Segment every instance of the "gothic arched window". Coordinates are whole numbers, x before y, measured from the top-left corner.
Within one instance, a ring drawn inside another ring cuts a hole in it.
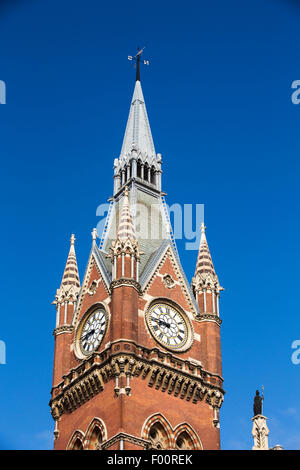
[[[80,439],[78,438],[77,438],[74,443],[71,449],[72,450],[83,450],[83,445]]]
[[[91,450],[95,450],[97,449],[99,444],[101,444],[102,440],[102,434],[100,428],[97,426],[96,425],[91,435],[89,443],[89,449]]]
[[[169,447],[169,441],[167,432],[164,427],[160,422],[156,422],[156,423],[152,425],[149,431],[149,439],[151,442],[151,448],[154,449],[168,449]]]
[[[185,431],[184,431],[177,437],[176,442],[176,448],[182,450],[191,450],[195,449],[193,441],[190,435]]]

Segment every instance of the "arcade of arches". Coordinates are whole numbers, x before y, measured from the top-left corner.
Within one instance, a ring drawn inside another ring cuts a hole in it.
[[[166,449],[189,450],[202,450],[203,448],[200,439],[192,428],[186,423],[182,423],[178,425],[173,429],[169,422],[162,414],[155,414],[146,420],[141,434],[141,438],[148,443],[147,449],[168,450]],[[80,430],[76,430],[73,434],[66,449],[71,450],[99,450],[103,447],[101,444],[105,442],[107,438],[105,424],[99,418],[95,418],[90,424],[85,434]]]

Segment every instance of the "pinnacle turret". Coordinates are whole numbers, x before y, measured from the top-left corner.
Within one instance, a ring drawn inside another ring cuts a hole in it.
[[[119,227],[118,226],[117,238],[124,241],[125,240],[129,239],[130,240],[136,240],[136,235],[133,223],[128,194],[128,189],[126,185],[124,196],[124,200],[120,216]]]
[[[57,291],[55,303],[71,299],[76,300],[80,289],[80,282],[75,249],[75,235],[72,233],[70,241],[70,248],[62,279],[60,287]]]
[[[219,294],[221,290],[223,290],[219,283],[212,260],[206,237],[205,230],[206,228],[203,222],[201,225],[201,236],[199,250],[196,267],[195,274],[192,280],[192,287],[199,305],[200,313],[210,313],[219,316]]]
[[[80,289],[80,283],[78,269],[76,256],[75,249],[75,235],[72,233],[70,241],[70,248],[63,276],[61,284],[61,288],[64,288],[66,291],[69,287],[73,286]]]
[[[125,188],[123,204],[120,214],[119,223],[116,239],[112,243],[110,249],[110,255],[108,255],[111,259],[113,267],[113,279],[119,276],[121,277],[125,276],[135,278],[136,282],[138,279],[138,264],[141,254],[135,231],[131,212],[127,185]],[[118,272],[118,267],[119,261],[122,261],[120,270]],[[126,265],[129,258],[131,259],[130,263],[130,268]],[[127,260],[125,264],[125,256]]]
[[[214,266],[212,260],[206,237],[205,230],[206,228],[203,222],[201,225],[201,236],[199,249],[197,262],[196,267],[195,275],[200,274],[203,279],[207,278],[209,275],[213,278],[217,278]]]

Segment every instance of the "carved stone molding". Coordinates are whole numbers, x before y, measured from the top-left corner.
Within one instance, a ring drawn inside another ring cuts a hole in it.
[[[163,276],[162,280],[164,284],[168,289],[172,289],[175,285],[175,281],[173,279],[171,275],[167,274]]]
[[[197,316],[197,320],[201,322],[202,321],[212,321],[216,322],[219,326],[222,324],[222,320],[216,315],[214,314],[204,313]]]
[[[53,335],[56,336],[63,333],[72,333],[74,330],[74,326],[70,325],[63,325],[58,327],[53,331]]]
[[[122,255],[123,254],[129,254],[134,256],[136,260],[139,260],[141,255],[144,254],[139,249],[139,245],[138,241],[133,239],[127,238],[126,240],[122,240],[118,238],[114,241],[113,241],[111,246],[109,255],[106,256],[112,260],[113,260],[115,256],[117,257]]]
[[[102,450],[107,449],[118,442],[122,441],[126,441],[134,444],[141,447],[145,450],[149,449],[151,446],[151,442],[148,440],[136,437],[126,433],[122,432],[117,434],[105,442],[100,444],[98,447],[98,450]]]
[[[140,284],[136,281],[132,279],[128,278],[121,278],[111,282],[110,289],[111,291],[115,288],[122,286],[130,286],[136,289],[139,293],[139,294],[141,293],[141,289]]]
[[[176,360],[171,354],[165,354],[151,349],[146,356],[144,350],[140,347],[139,355],[128,352],[119,352],[115,354],[109,354],[107,350],[101,354],[97,353],[74,369],[68,374],[63,377],[63,382],[52,390],[52,398],[49,404],[53,418],[57,419],[64,413],[70,413],[103,390],[107,382],[121,376],[130,377],[138,377],[148,382],[148,387],[172,394],[176,397],[190,401],[195,404],[204,399],[213,407],[221,407],[223,400],[224,392],[222,388],[222,379],[205,371],[199,366],[188,365],[189,361]]]
[[[101,280],[102,279],[97,279],[99,280],[93,280],[89,287],[87,291],[87,293],[91,296],[95,294],[99,284]]]

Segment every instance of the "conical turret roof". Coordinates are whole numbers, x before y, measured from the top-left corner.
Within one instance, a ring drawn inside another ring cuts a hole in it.
[[[119,223],[117,235],[117,239],[124,240],[130,239],[131,240],[137,240],[135,229],[134,228],[132,216],[130,208],[130,204],[128,194],[128,188],[126,187],[125,189],[123,206],[121,210]]]
[[[206,237],[205,230],[206,228],[203,222],[201,225],[201,236],[198,256],[195,274],[195,276],[200,273],[204,279],[206,277],[209,275],[216,276],[215,268],[214,267],[211,256]]]
[[[74,286],[79,289],[80,287],[80,282],[78,269],[76,256],[75,249],[75,237],[72,233],[70,241],[70,248],[65,268],[60,288],[66,291],[72,286]]]

